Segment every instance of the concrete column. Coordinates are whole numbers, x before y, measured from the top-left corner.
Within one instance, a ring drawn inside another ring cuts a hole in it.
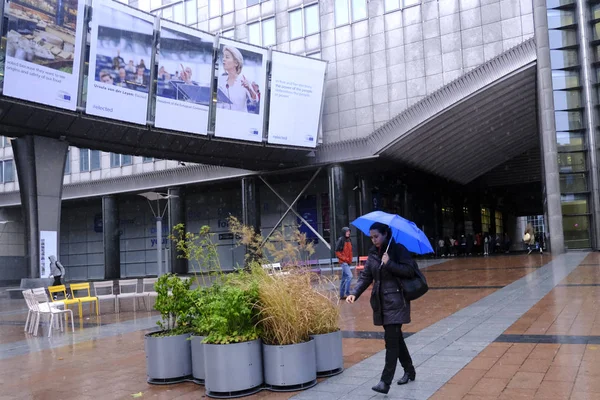
[[[345,172],[345,167],[339,164],[335,164],[328,167],[329,192],[330,206],[330,213],[331,243],[332,257],[335,257],[335,245],[338,237],[340,236],[342,227],[349,226],[350,221],[349,220],[347,186]]]
[[[104,279],[121,279],[120,258],[120,234],[119,211],[118,201],[117,197],[112,195],[102,197],[102,215],[103,231],[104,253],[104,266],[105,270]]]
[[[365,177],[360,177],[359,184],[360,189],[359,194],[359,199],[358,204],[359,216],[369,213],[373,211],[373,207],[371,187],[371,183],[369,179]],[[368,251],[371,245],[371,241],[365,234],[361,232],[357,232],[359,251],[360,251],[360,255],[364,256],[368,255]]]
[[[587,137],[587,165],[590,177],[591,190],[590,205],[592,216],[590,223],[591,233],[591,245],[594,250],[600,249],[600,178],[598,168],[596,129],[596,111],[594,105],[594,76],[595,72],[592,67],[594,60],[592,47],[590,43],[593,37],[591,31],[591,24],[587,22],[592,20],[590,7],[585,0],[577,0],[577,19],[579,27],[578,31],[580,47],[579,53],[581,66],[580,77],[583,88],[583,98],[585,110],[584,115]]]
[[[13,151],[20,190],[20,194],[26,230],[25,253],[25,262],[28,278],[40,278],[40,231],[56,232],[56,250],[48,248],[45,255],[45,262],[48,263],[49,252],[55,252],[58,259],[60,255],[60,230],[62,191],[65,162],[69,143],[55,139],[32,135],[29,135],[12,140]]]
[[[167,236],[169,237],[172,232],[174,226],[181,224],[185,224],[185,201],[183,192],[180,187],[168,188],[168,193],[169,197],[168,201],[169,223],[169,227]],[[182,253],[177,251],[172,241],[168,240],[170,243],[170,258],[171,272],[178,274],[184,274],[188,272],[187,260],[179,257]]]
[[[254,177],[246,177],[241,179],[242,207],[242,223],[247,226],[253,227],[256,233],[261,233],[261,212],[260,199],[257,179]],[[246,249],[247,254],[250,249]]]
[[[533,0],[534,27],[535,31],[537,60],[537,82],[538,116],[543,167],[543,179],[545,190],[545,199],[548,216],[547,220],[549,235],[548,243],[551,251],[555,254],[563,253],[565,249],[561,203],[556,138],[551,66],[548,30],[546,0]],[[512,237],[513,242],[520,239]]]

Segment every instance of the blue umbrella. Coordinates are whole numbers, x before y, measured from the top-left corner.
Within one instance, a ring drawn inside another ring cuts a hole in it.
[[[392,236],[396,242],[402,244],[411,252],[418,254],[434,253],[434,251],[426,235],[412,222],[397,215],[387,213],[380,211],[375,211],[362,216],[350,223],[367,235],[370,235],[370,228],[373,223],[377,222],[385,224],[391,228]]]

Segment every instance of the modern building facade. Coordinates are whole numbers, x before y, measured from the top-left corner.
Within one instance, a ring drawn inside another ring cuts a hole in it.
[[[432,240],[485,232],[508,236],[517,249],[521,242],[523,216],[535,216],[551,250],[600,247],[600,207],[596,141],[598,105],[596,59],[598,4],[582,0],[319,0],[130,0],[127,4],[175,22],[235,40],[328,61],[322,121],[322,144],[296,169],[281,171],[271,168],[248,170],[207,164],[202,158],[194,164],[69,147],[65,164],[60,223],[60,256],[70,279],[97,279],[157,274],[156,245],[167,249],[167,269],[184,273],[188,266],[169,251],[170,242],[156,243],[155,225],[148,205],[138,193],[151,190],[178,194],[169,201],[169,218],[163,233],[180,221],[191,231],[208,224],[219,236],[220,260],[226,269],[243,263],[243,249],[235,248],[227,233],[226,217],[231,213],[269,234],[280,220],[287,225],[300,222],[287,206],[309,221],[319,235],[304,231],[318,243],[314,260],[327,260],[332,256],[328,247],[342,227],[359,214],[377,209],[398,213],[418,223]],[[0,281],[15,281],[29,274],[23,260],[27,257],[26,236],[10,140],[3,141],[0,193],[4,233],[0,237]],[[363,252],[368,243],[360,235],[355,238]]]

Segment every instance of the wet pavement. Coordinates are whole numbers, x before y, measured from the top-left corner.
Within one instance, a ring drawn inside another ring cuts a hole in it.
[[[372,398],[415,399],[600,399],[600,308],[600,255],[575,252],[553,258],[548,255],[520,255],[483,258],[452,258],[441,263],[419,262],[432,289],[422,298],[412,303],[412,323],[405,326],[407,342],[417,368],[417,380],[401,387],[394,384],[388,396],[378,395],[369,388],[378,381],[383,365],[383,328],[373,326],[367,292],[355,305],[341,304],[345,373],[322,381],[314,389],[293,393],[262,392],[248,399],[368,399]],[[116,316],[108,303],[103,303],[101,318],[86,314],[78,321],[75,334],[55,332],[52,338],[30,336],[23,332],[26,311],[24,300],[10,300],[0,295],[0,399],[131,399],[133,394],[143,393],[141,398],[176,399],[196,399],[204,397],[204,388],[193,383],[159,386],[146,384],[144,334],[155,328],[158,315],[143,309],[134,313],[130,305],[123,303],[124,311]]]

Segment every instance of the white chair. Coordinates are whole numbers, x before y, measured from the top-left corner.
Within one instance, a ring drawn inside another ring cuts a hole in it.
[[[50,307],[55,308],[61,310],[65,309],[65,304],[61,301],[56,301],[50,302],[50,299],[44,287],[34,288],[30,290],[33,296],[33,300],[38,304],[49,304]],[[45,310],[44,306],[40,307]],[[59,321],[56,322],[59,323]]]
[[[24,331],[30,331],[30,321],[32,324],[33,320],[32,318],[31,320],[32,315],[36,315],[35,314],[34,308],[32,304],[30,295],[31,293],[31,289],[27,289],[21,292],[28,308],[28,312],[24,329]]]
[[[106,300],[110,300],[114,302],[115,313],[119,312],[118,311],[118,303],[117,296],[114,292],[114,281],[104,281],[102,282],[93,282],[94,291],[94,295],[99,301]]]
[[[137,293],[137,297],[141,297],[144,303],[144,307],[148,310],[145,300],[147,298],[156,298],[158,294],[155,290],[155,285],[158,279],[159,278],[144,278],[142,281],[142,293]]]
[[[68,309],[60,309],[53,305],[48,301],[40,303],[38,302],[35,294],[31,291],[26,293],[24,291],[24,296],[27,296],[32,307],[32,311],[34,316],[34,329],[30,324],[29,330],[35,336],[37,336],[41,315],[44,314],[50,316],[48,337],[51,337],[54,324],[54,316],[57,315],[63,314],[66,322],[67,313],[71,315],[71,320],[72,332],[74,332],[74,326],[72,310]],[[61,331],[64,331],[64,326],[60,317],[57,322]]]
[[[138,296],[138,292],[137,288],[138,284],[138,279],[132,279],[130,280],[119,280],[119,293],[117,296],[117,312],[120,312],[120,299],[133,299],[133,303],[134,313],[136,310],[137,300]],[[130,291],[132,287],[134,291]]]
[[[272,264],[267,264],[263,265],[264,269],[268,270],[268,273],[274,275],[288,275],[291,273],[288,271],[283,271],[281,264],[282,263],[274,263]]]

